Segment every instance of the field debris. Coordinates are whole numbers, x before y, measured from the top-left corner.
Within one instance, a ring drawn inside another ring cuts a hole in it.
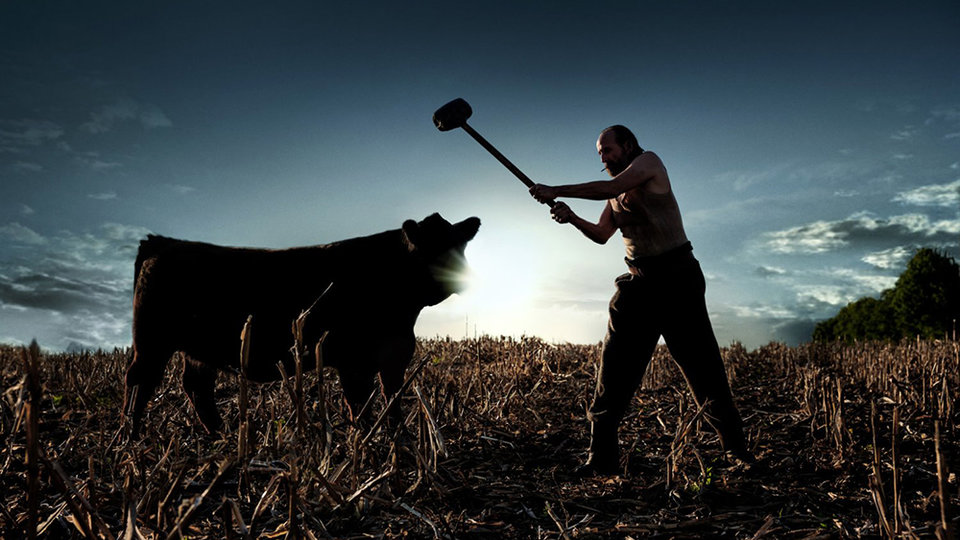
[[[360,418],[350,419],[334,371],[291,373],[285,381],[259,385],[225,373],[218,378],[218,405],[226,420],[225,433],[209,437],[200,425],[181,390],[175,361],[147,411],[142,436],[132,440],[121,406],[127,351],[46,354],[37,347],[0,346],[0,482],[0,537],[47,538],[530,538],[955,538],[958,518],[957,434],[960,346],[955,340],[788,347],[774,343],[751,352],[736,344],[723,349],[729,377],[757,463],[748,465],[724,457],[665,348],[659,348],[621,429],[621,474],[578,481],[571,473],[584,457],[589,427],[584,414],[592,394],[600,346],[550,344],[536,338],[482,338],[459,340],[421,340],[401,391],[385,400],[375,393]],[[388,402],[401,406],[403,423],[390,421]]]

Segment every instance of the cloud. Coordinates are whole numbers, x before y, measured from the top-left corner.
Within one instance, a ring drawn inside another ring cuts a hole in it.
[[[790,319],[794,318],[798,315],[795,310],[781,305],[759,304],[746,305],[748,306],[738,305],[733,305],[729,307],[737,317],[759,319]]]
[[[797,300],[799,304],[807,306],[812,309],[820,310],[820,305],[835,306],[840,306],[845,305],[859,297],[859,294],[846,286],[838,285],[829,285],[821,284],[819,285],[805,285],[797,287]]]
[[[902,246],[892,248],[867,254],[861,260],[877,268],[886,269],[894,269],[903,267],[905,263],[915,250]]]
[[[75,279],[61,275],[51,275],[20,267],[20,275],[0,280],[0,298],[5,304],[27,308],[42,309],[60,312],[70,312],[92,307],[100,309],[110,308],[115,291],[112,287],[94,281]]]
[[[897,278],[895,276],[886,274],[871,274],[849,268],[835,268],[824,271],[824,275],[841,284],[846,287],[854,290],[858,296],[879,293],[894,286]]]
[[[196,191],[196,188],[189,186],[172,184],[168,184],[168,187],[174,192],[179,195],[187,195]]]
[[[790,165],[783,165],[766,170],[730,171],[720,174],[715,177],[715,181],[725,184],[731,185],[735,191],[743,191],[755,185],[768,183],[784,175],[788,169]]]
[[[172,127],[172,123],[166,115],[155,105],[146,104],[142,106],[139,116],[139,120],[144,127],[149,129],[167,127]]]
[[[890,138],[899,141],[903,141],[912,139],[916,136],[919,131],[918,129],[912,126],[908,126],[891,135]]]
[[[763,266],[759,266],[754,270],[754,274],[765,278],[783,276],[789,273],[785,269],[777,267]]]
[[[33,245],[33,246],[45,244],[47,240],[34,231],[16,222],[14,222],[4,226],[0,226],[0,245],[11,243],[17,245]]]
[[[122,98],[112,104],[104,106],[90,115],[90,120],[80,127],[90,133],[97,134],[104,133],[112,130],[117,124],[134,121],[138,122],[145,128],[149,129],[165,127],[171,127],[172,123],[157,106],[150,104],[142,104],[131,98]]]
[[[35,214],[35,210],[29,206],[25,204],[21,204],[21,212],[20,210],[21,215],[27,216]]]
[[[122,164],[118,162],[108,162],[100,160],[91,160],[86,162],[92,169],[101,171],[110,170],[122,167]]]
[[[952,124],[960,124],[960,108],[954,107],[941,107],[931,111],[930,116],[925,123],[929,125],[940,121]]]
[[[918,206],[955,207],[960,206],[960,179],[948,184],[938,184],[923,186],[910,190],[899,193],[891,200],[894,202]]]
[[[831,221],[818,221],[782,230],[762,234],[760,240],[761,246],[775,253],[782,254],[816,254],[828,252],[848,247],[855,243],[863,244],[890,243],[897,244],[943,242],[956,242],[956,236],[960,231],[960,219],[932,221],[928,216],[921,214],[905,214],[884,219],[875,217],[869,213],[864,212],[853,215],[843,220]]]
[[[133,280],[133,264],[139,239],[149,233],[145,228],[107,223],[93,231],[81,233],[62,231],[50,236],[42,236],[17,222],[0,227],[0,326],[13,327],[10,317],[42,319],[47,333],[51,332],[59,342],[47,346],[64,348],[71,341],[91,347],[123,345],[129,341],[130,302]],[[25,342],[34,336],[13,336]]]
[[[0,120],[0,144],[18,146],[38,146],[44,142],[59,139],[64,133],[64,129],[59,125],[53,122],[44,120],[26,119],[22,120]]]
[[[117,193],[112,191],[107,191],[109,192],[105,192],[93,194],[88,194],[88,198],[101,201],[115,200],[118,199]]]
[[[780,231],[765,233],[763,242],[773,253],[792,254],[814,254],[826,252],[847,245],[846,234],[836,228],[837,222],[819,221]]]
[[[39,164],[26,162],[17,162],[12,165],[12,167],[15,171],[22,172],[40,172],[44,170],[43,166]]]

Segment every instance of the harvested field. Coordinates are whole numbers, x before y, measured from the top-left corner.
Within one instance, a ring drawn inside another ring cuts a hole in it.
[[[623,471],[621,475],[576,481],[568,473],[582,460],[589,433],[584,413],[592,392],[599,347],[549,344],[537,339],[482,339],[422,341],[408,371],[409,381],[400,398],[407,419],[400,428],[378,421],[385,404],[378,395],[358,426],[346,421],[335,372],[293,374],[284,383],[240,384],[235,375],[221,374],[217,400],[230,430],[221,438],[204,436],[179,386],[179,362],[171,362],[165,382],[148,410],[142,439],[129,441],[122,411],[124,351],[56,356],[14,347],[0,347],[3,398],[0,402],[0,460],[3,500],[0,527],[1,537],[90,538],[619,538],[905,538],[946,536],[957,522],[957,400],[960,351],[957,340],[787,348],[773,344],[750,353],[737,345],[724,349],[728,372],[758,463],[750,466],[724,460],[714,434],[699,421],[695,404],[664,349],[660,348],[621,432]]]

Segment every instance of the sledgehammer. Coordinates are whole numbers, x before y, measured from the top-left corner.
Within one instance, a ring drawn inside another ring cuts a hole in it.
[[[467,119],[472,115],[472,108],[463,98],[457,98],[444,105],[433,114],[433,122],[440,131],[448,131],[458,128],[462,128],[518,178],[521,182],[529,188],[535,186],[533,182],[490,143],[484,138],[467,123]],[[549,200],[548,205],[553,208],[555,202]]]

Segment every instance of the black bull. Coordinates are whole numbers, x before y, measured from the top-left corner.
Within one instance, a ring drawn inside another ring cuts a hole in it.
[[[319,299],[303,327],[303,343],[311,348],[327,333],[322,345],[324,364],[337,368],[344,396],[354,413],[372,393],[377,373],[386,396],[398,390],[415,348],[414,325],[422,308],[437,304],[459,290],[457,277],[464,269],[464,248],[477,232],[481,221],[476,216],[453,225],[436,213],[419,222],[407,220],[400,229],[329,244],[280,250],[236,248],[150,236],[141,241],[135,268],[132,360],[126,372],[125,409],[130,415],[134,435],[139,431],[145,407],[162,379],[169,359],[177,352],[184,354],[182,385],[204,427],[213,433],[223,426],[213,395],[218,370],[239,370],[239,337],[248,315],[253,317],[247,378],[256,381],[272,381],[282,377],[276,363],[283,362],[288,374],[293,370],[291,323]],[[313,369],[317,363],[311,354],[304,362],[304,369]]]

